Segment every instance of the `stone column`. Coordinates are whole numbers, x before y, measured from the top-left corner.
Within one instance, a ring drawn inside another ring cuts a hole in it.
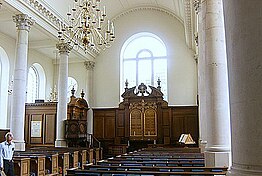
[[[198,92],[198,96],[199,116],[199,145],[201,149],[201,152],[204,152],[207,142],[207,122],[206,109],[207,107],[205,93],[206,95],[205,76],[206,76],[205,69],[205,48],[203,44],[204,44],[205,40],[205,9],[201,9],[200,6],[200,1],[202,0],[194,0],[194,4],[196,15],[197,13],[198,29],[197,43],[198,45]],[[199,42],[201,46],[199,48]]]
[[[16,46],[16,59],[14,73],[13,97],[12,103],[13,102],[10,127],[11,127],[11,132],[13,133],[16,150],[20,151],[24,151],[25,149],[24,132],[24,123],[25,107],[26,95],[27,67],[28,45],[28,35],[31,25],[33,25],[34,21],[27,15],[23,14],[20,14],[13,16],[13,20],[16,24],[18,34]]]
[[[95,62],[93,61],[88,61],[84,62],[84,63],[87,70],[87,92],[86,90],[87,94],[87,99],[89,106],[90,110],[89,108],[88,115],[88,127],[87,131],[88,133],[92,133],[93,131],[93,112],[91,106],[92,108],[93,102],[93,71],[95,66]]]
[[[255,176],[262,175],[262,156],[261,152],[262,146],[262,116],[261,118],[262,110],[262,46],[262,0],[256,0],[248,1],[244,0],[224,0],[226,36],[228,60],[230,87],[231,124],[232,134],[232,166],[228,175],[237,176]]]
[[[69,52],[70,52],[72,48],[66,43],[60,43],[56,45],[56,46],[59,51],[59,64],[58,83],[58,95],[57,114],[56,133],[56,137],[55,146],[58,147],[63,147],[67,146],[65,139],[65,127],[64,122],[67,118],[67,98],[68,78],[68,62]]]
[[[207,144],[205,154],[206,166],[230,166],[230,122],[229,105],[228,76],[226,55],[225,36],[222,0],[202,0],[200,5],[201,13],[202,28],[199,33],[203,32],[199,45],[201,54],[203,54],[203,60],[199,69],[202,68],[200,76],[203,76],[205,80],[202,80],[204,92],[203,91],[201,101],[205,101],[203,102],[206,123],[203,127],[206,125],[207,133]]]

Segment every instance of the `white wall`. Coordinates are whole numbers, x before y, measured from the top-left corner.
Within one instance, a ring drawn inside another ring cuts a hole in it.
[[[115,23],[116,35],[116,39],[111,48],[104,51],[96,58],[96,64],[94,70],[94,107],[118,107],[120,96],[120,56],[121,48],[125,41],[134,34],[141,32],[150,32],[161,38],[166,45],[168,54],[168,99],[169,105],[196,105],[197,83],[196,64],[193,58],[193,53],[186,45],[183,25],[173,17],[163,12],[152,10],[141,10],[139,11],[131,12],[116,19]]]
[[[53,80],[54,70],[53,68],[54,66],[51,58],[49,58],[44,55],[39,53],[34,50],[29,49],[28,60],[27,70],[35,63],[36,63],[40,64],[43,68],[45,75],[46,79],[45,92],[45,96],[44,98],[46,102],[49,97],[50,93],[50,88],[53,88]],[[40,98],[42,99],[41,96]]]
[[[52,86],[53,80],[53,66],[52,59],[49,58],[44,56],[44,55],[37,52],[29,49],[28,60],[28,64],[27,69],[34,63],[39,63],[43,68],[45,72],[46,78],[46,85],[45,100],[49,95],[49,91]],[[9,80],[4,83],[9,85],[13,75],[14,75],[14,69],[16,57],[16,40],[5,35],[1,33],[0,34],[0,45],[2,49],[6,52],[9,62],[9,73],[7,73],[7,80]],[[2,114],[1,117],[6,119],[6,122],[2,121],[0,123],[1,123],[0,128],[9,128],[10,126],[10,121],[12,102],[12,95],[8,95],[8,99],[6,108],[7,114],[7,115],[1,111]],[[5,94],[8,94],[7,90]]]
[[[80,92],[81,94],[82,88],[86,94],[87,92],[87,71],[85,67],[84,62],[78,62],[76,63],[69,63],[68,75],[69,77],[73,77],[77,81],[78,85],[78,89],[75,93],[76,98],[77,97],[81,97]],[[85,93],[85,98],[87,101],[87,97]]]

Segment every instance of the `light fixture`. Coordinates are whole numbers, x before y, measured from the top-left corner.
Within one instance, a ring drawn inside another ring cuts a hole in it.
[[[60,23],[60,28],[58,33],[58,37],[60,42],[67,42],[70,46],[74,47],[74,46],[82,48],[85,52],[91,48],[98,50],[104,49],[110,47],[115,38],[114,23],[107,19],[106,12],[106,7],[100,8],[100,0],[74,0],[72,9],[70,5],[67,13],[68,21],[68,26],[65,25],[65,23]]]

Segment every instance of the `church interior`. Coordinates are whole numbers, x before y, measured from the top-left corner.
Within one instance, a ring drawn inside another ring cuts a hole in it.
[[[15,176],[56,175],[130,176],[175,175],[213,175],[252,176],[262,175],[262,121],[261,117],[262,91],[261,81],[262,49],[262,0],[247,1],[241,0],[80,0],[0,0],[0,142],[4,141],[6,132],[10,132],[14,135],[15,151],[13,157]]]

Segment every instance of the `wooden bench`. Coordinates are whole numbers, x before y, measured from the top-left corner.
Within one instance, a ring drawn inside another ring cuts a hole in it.
[[[14,173],[15,175],[24,176],[29,176],[30,174],[30,158],[21,157],[17,156],[18,157],[13,157],[14,165]]]
[[[144,160],[139,161],[135,161],[129,160],[131,161],[126,160],[120,161],[102,161],[104,160],[97,162],[98,165],[101,165],[105,166],[110,165],[116,166],[125,165],[125,166],[129,165],[133,165],[135,164],[143,166],[166,166],[179,167],[177,166],[184,167],[193,167],[191,166],[199,167],[203,167],[204,165],[204,161],[196,161],[192,160],[186,161],[170,161],[172,162],[166,161],[153,161],[155,160],[147,161],[142,161]]]
[[[29,158],[30,160],[30,173],[33,173],[39,176],[44,176],[45,174],[45,155],[41,154],[36,154],[20,152],[15,152],[14,157],[17,158],[17,157],[24,158]]]
[[[227,171],[228,167],[182,167],[164,166],[159,166],[149,167],[150,166],[135,165],[137,164],[124,166],[123,165],[119,166],[107,166],[97,165],[93,165],[89,164],[91,165],[85,165],[85,169],[88,170],[98,170],[102,168],[106,168],[110,170],[129,170],[131,169],[145,171],[176,171],[191,172],[195,171],[202,172],[211,172],[218,171],[222,172],[223,171]]]
[[[59,174],[58,159],[58,154],[57,152],[47,151],[36,151],[28,150],[24,152],[19,152],[19,155],[22,157],[24,157],[36,155],[44,155],[45,157],[45,175],[57,175]]]
[[[196,175],[200,176],[209,175],[226,175],[227,171],[215,171],[215,170],[210,172],[206,171],[202,172],[203,171],[192,171],[188,172],[180,171],[148,171],[134,170],[130,170],[132,169],[122,171],[116,170],[110,170],[107,168],[103,168],[105,169],[97,170],[68,170],[68,176],[73,175],[81,176],[86,175],[98,176],[103,175],[109,175],[114,174],[120,176],[128,176],[132,174],[133,176],[136,175],[143,175],[147,176],[151,175],[158,176],[180,175]]]

